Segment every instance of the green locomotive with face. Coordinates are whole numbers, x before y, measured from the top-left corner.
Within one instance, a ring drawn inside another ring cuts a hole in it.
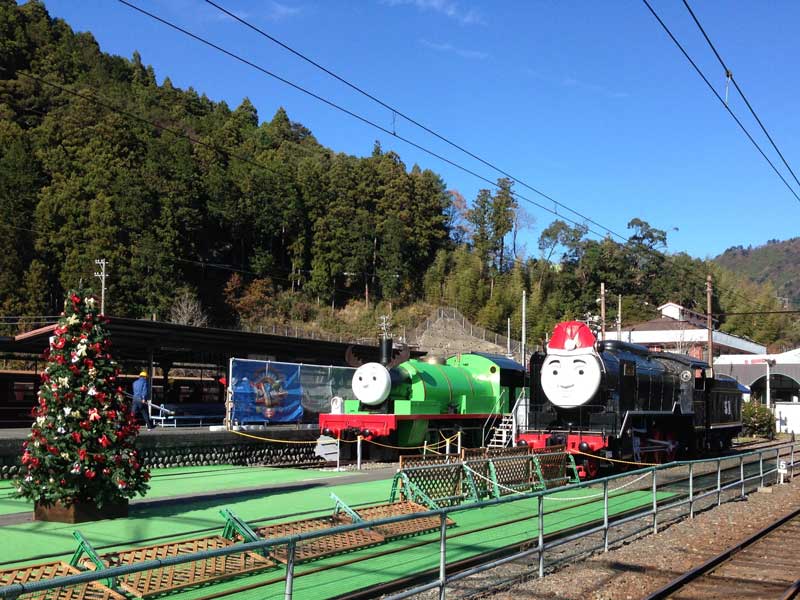
[[[525,389],[525,371],[523,366],[503,356],[481,353],[457,354],[443,361],[411,359],[389,368],[379,363],[368,363],[356,368],[352,383],[353,398],[337,402],[331,413],[320,415],[320,427],[323,433],[339,438],[360,436],[400,447],[418,447],[428,439],[435,441],[440,439],[437,433],[460,431],[476,442],[487,419],[509,413],[518,397]]]

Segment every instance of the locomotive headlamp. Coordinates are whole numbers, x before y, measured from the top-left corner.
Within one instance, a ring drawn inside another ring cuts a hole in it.
[[[367,363],[357,368],[354,373],[351,386],[354,394],[359,401],[364,404],[370,406],[375,406],[381,404],[389,395],[391,388],[391,377],[389,372],[382,364],[374,363]]]

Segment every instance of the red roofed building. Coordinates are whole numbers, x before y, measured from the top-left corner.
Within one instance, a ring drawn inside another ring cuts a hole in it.
[[[695,358],[705,359],[707,355],[708,331],[706,325],[706,316],[671,302],[658,307],[661,317],[622,328],[619,336],[616,330],[606,330],[606,340],[619,340],[646,346],[652,351],[662,351],[686,354]],[[722,332],[715,329],[713,333],[714,356],[730,354],[765,354],[766,346],[745,338]]]

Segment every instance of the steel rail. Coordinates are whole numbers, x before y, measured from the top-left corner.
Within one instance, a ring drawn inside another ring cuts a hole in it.
[[[780,518],[739,543],[731,547],[697,567],[685,573],[649,595],[645,600],[663,600],[673,593],[685,587],[690,583],[709,573],[741,551],[754,543],[759,541],[786,523],[800,515],[800,507],[790,513]]]

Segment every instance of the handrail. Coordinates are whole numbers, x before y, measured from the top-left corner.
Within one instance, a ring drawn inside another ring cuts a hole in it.
[[[487,416],[486,420],[483,425],[482,432],[482,441],[484,446],[488,445],[487,444],[487,436],[486,429],[490,421],[496,421],[504,395],[508,394],[507,388],[504,388],[499,396],[495,400],[493,407],[493,411]]]

